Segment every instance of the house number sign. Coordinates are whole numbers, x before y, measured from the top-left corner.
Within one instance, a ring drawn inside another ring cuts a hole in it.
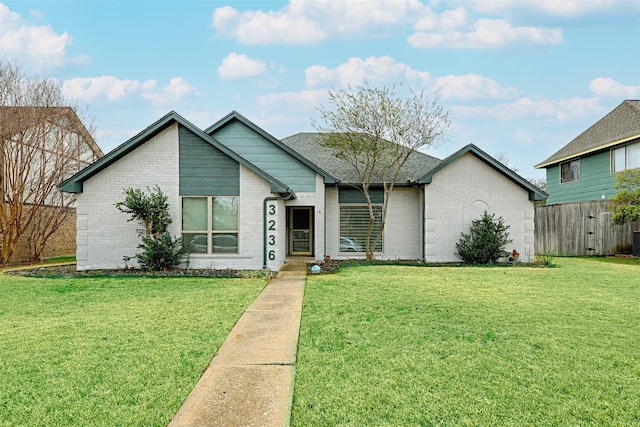
[[[267,243],[269,247],[268,254],[268,259],[272,261],[276,259],[276,253],[274,248],[276,244],[276,222],[275,218],[276,212],[276,204],[270,204],[267,211],[269,218],[267,222],[267,233],[268,231],[267,239]]]

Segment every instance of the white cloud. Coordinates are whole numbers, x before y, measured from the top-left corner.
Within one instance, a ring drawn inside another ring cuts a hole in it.
[[[517,90],[512,87],[505,88],[501,86],[495,81],[486,77],[476,74],[468,74],[459,76],[453,75],[436,78],[436,86],[439,87],[442,99],[500,99],[513,97],[517,95]]]
[[[523,46],[530,45],[536,45],[541,46],[561,43],[563,39],[562,30],[536,27],[515,27],[505,20],[499,19],[479,19],[468,29],[446,31],[436,30],[429,32],[419,31],[408,37],[409,44],[415,48],[428,49],[443,47],[443,48],[466,49],[479,49],[502,48],[517,45]]]
[[[76,78],[64,81],[61,86],[65,95],[83,102],[94,101],[105,97],[108,101],[115,101],[123,99],[129,96],[137,95],[149,101],[155,106],[161,106],[177,102],[190,95],[200,96],[197,90],[181,77],[173,77],[168,84],[157,90],[157,81],[152,79],[143,82],[129,79],[121,80],[111,76],[103,76],[90,78]]]
[[[258,76],[264,73],[267,69],[266,64],[263,60],[257,59],[250,59],[247,55],[241,54],[240,55],[232,52],[222,60],[222,64],[218,67],[217,71],[220,78],[224,80],[245,78]]]
[[[408,43],[415,48],[428,49],[439,47],[461,49],[475,49],[504,48],[512,46],[544,46],[563,42],[561,29],[530,26],[516,26],[504,19],[477,18],[467,7],[458,7],[437,13],[425,4],[417,0],[336,1],[332,0],[291,0],[286,6],[276,11],[240,11],[228,6],[215,9],[212,16],[212,25],[218,36],[236,38],[240,43],[254,45],[279,44],[306,44],[319,42],[331,38],[369,38],[384,37],[394,32],[400,33],[413,26],[414,33],[408,37]],[[498,6],[486,7],[487,12],[498,13],[517,4],[520,9],[533,2],[498,2]],[[480,5],[463,3],[477,8],[481,9]],[[548,9],[554,4],[547,4]]]
[[[455,112],[457,118],[473,120],[492,120],[507,121],[537,119],[551,119],[561,121],[565,121],[577,117],[581,117],[596,112],[600,112],[601,108],[599,107],[597,98],[578,98],[578,97],[555,100],[542,99],[538,100],[534,100],[525,96],[513,102],[486,106],[456,106],[451,108]]]
[[[239,11],[229,6],[218,8],[212,13],[212,26],[219,36],[236,38],[240,43],[253,45],[274,44],[303,44],[319,42],[330,37],[379,37],[391,31],[404,29],[407,24],[429,8],[417,0],[372,0],[368,1],[302,0],[291,0],[286,7],[276,11]]]
[[[299,113],[302,111],[314,111],[315,108],[327,99],[328,93],[326,90],[304,90],[306,91],[296,92],[274,93],[258,97],[257,102],[259,107],[273,110],[274,106],[279,106],[277,108],[292,111]]]
[[[419,32],[440,31],[449,31],[468,26],[472,21],[471,15],[467,9],[460,7],[450,10],[446,10],[439,15],[428,9],[418,20],[414,26],[414,30]]]
[[[598,96],[615,97],[629,99],[635,99],[640,98],[640,86],[636,86],[624,85],[610,78],[596,78],[588,85],[591,92]]]
[[[13,12],[5,5],[0,2],[0,55],[18,61],[26,66],[31,68],[58,67],[74,61],[68,58],[66,49],[72,43],[72,38],[66,31],[59,35],[49,25],[30,25],[17,13]]]
[[[568,18],[572,18],[590,15],[595,15],[604,13],[624,15],[630,10],[640,11],[640,3],[629,0],[561,0],[516,1],[510,0],[495,0],[491,1],[481,0],[476,0],[471,2],[465,0],[464,4],[469,5],[476,11],[483,13],[496,14],[513,13],[521,15],[531,14],[533,12],[553,17]]]
[[[121,99],[133,93],[152,90],[158,83],[154,80],[149,80],[142,82],[135,80],[121,80],[111,76],[99,76],[101,77],[81,78],[74,78],[63,82],[62,89],[65,94],[70,97],[85,102],[104,97],[109,101],[113,101]]]
[[[180,77],[175,77],[170,80],[169,84],[164,86],[160,91],[150,92],[144,92],[142,95],[143,98],[148,100],[156,107],[174,104],[191,95],[200,96],[200,93],[191,85],[182,78]]]
[[[335,85],[341,87],[362,85],[366,83],[377,85],[406,79],[410,83],[416,83],[424,86],[432,83],[431,75],[427,72],[415,70],[406,64],[399,62],[388,56],[370,57],[365,59],[354,57],[350,58],[344,63],[333,69],[318,64],[305,69],[305,85],[311,87],[315,87],[325,84]]]
[[[239,42],[243,44],[258,45],[278,43],[297,44],[312,43],[323,39],[327,36],[321,27],[303,15],[291,13],[288,7],[277,12],[250,11],[240,12],[229,6],[216,9],[213,13],[213,26],[216,30],[218,35],[223,36],[237,38]]]

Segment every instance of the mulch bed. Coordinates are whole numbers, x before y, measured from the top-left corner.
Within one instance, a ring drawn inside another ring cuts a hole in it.
[[[137,269],[124,269],[90,270],[76,271],[75,263],[70,265],[44,266],[32,268],[22,268],[6,271],[5,274],[33,277],[125,277],[137,276],[158,277],[223,277],[227,278],[270,277],[272,273],[261,270],[205,269],[178,269],[166,271],[158,271],[150,272]],[[390,265],[427,266],[435,267],[440,266],[469,266],[464,263],[426,263],[419,260],[368,261],[364,260],[326,260],[307,264],[307,274],[329,274],[339,272],[342,266],[359,265]],[[532,265],[530,264],[518,264],[522,265]]]
[[[75,265],[63,265],[61,266],[44,266],[33,268],[23,268],[7,271],[3,274],[16,275],[30,277],[133,277],[131,276],[140,277],[144,276],[149,277],[223,277],[227,278],[232,277],[257,277],[264,276],[266,272],[260,271],[250,271],[226,269],[217,270],[211,269],[192,269],[188,270],[178,269],[166,271],[158,271],[150,272],[137,269],[119,269],[97,270],[89,270],[77,271]]]

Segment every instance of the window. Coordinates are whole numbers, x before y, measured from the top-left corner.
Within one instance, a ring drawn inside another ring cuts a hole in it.
[[[369,210],[367,205],[354,205],[350,206],[340,206],[340,252],[364,252],[366,248],[366,243],[367,231],[369,223]],[[382,206],[374,205],[373,208],[375,218],[371,238],[371,245],[380,229],[382,217]],[[382,240],[381,238],[374,251],[382,252]]]
[[[630,144],[611,150],[611,168],[614,173],[620,172],[626,169],[631,169],[640,168],[640,142],[635,142],[637,143]]]
[[[561,171],[561,183],[565,183],[569,182],[578,181],[580,180],[580,159],[576,159],[569,162],[563,163],[560,165]]]
[[[207,197],[182,197],[182,236],[184,245],[191,248],[191,253],[215,254],[220,253],[238,253],[238,197],[221,197],[209,196]]]

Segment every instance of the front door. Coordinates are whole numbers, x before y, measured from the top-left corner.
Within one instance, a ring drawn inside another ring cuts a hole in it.
[[[288,224],[289,246],[289,255],[302,255],[309,256],[313,255],[313,208],[309,207],[289,207]]]

